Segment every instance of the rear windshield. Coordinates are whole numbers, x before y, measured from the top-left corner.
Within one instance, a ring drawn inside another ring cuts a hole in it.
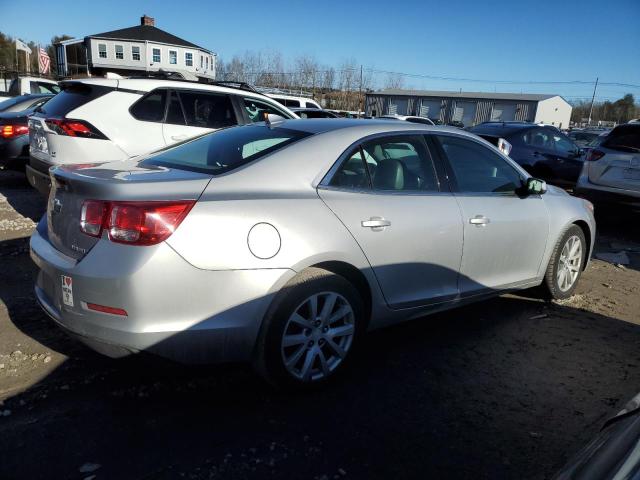
[[[56,95],[38,110],[48,115],[57,116],[61,117],[90,101],[112,90],[108,87],[98,86],[94,85],[90,86],[85,84],[77,85],[64,85],[62,91]]]
[[[220,130],[162,150],[143,161],[142,165],[154,165],[195,171],[212,174],[217,174],[232,170],[240,166],[283,148],[298,140],[310,136],[310,133],[283,128],[270,128],[264,125],[249,125]]]
[[[640,125],[624,125],[617,127],[611,131],[604,141],[602,142],[602,146],[610,149],[628,152],[640,152]]]

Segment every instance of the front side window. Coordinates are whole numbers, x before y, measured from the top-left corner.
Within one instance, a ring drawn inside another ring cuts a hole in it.
[[[265,114],[273,114],[278,115],[285,118],[289,118],[289,115],[287,115],[273,106],[265,102],[255,99],[249,98],[245,98],[244,102],[246,110],[251,122],[260,122],[265,120]]]
[[[158,48],[153,48],[152,52],[153,62],[158,63],[162,62],[161,61],[161,50]]]
[[[222,128],[238,124],[230,97],[226,95],[190,92],[179,92],[180,99],[186,118],[187,125],[205,128]]]
[[[124,59],[123,46],[121,45],[115,45],[115,55],[116,59],[120,59],[120,60]]]
[[[242,165],[284,148],[295,142],[311,135],[307,132],[282,128],[273,129],[260,125],[253,125],[240,128],[225,129],[202,136],[195,139],[161,151],[147,158],[142,165],[155,165],[204,172],[210,174],[217,174],[232,170]]]
[[[107,48],[106,44],[98,44],[98,48],[99,58],[107,58]]]
[[[136,61],[140,61],[141,57],[140,56],[140,47],[138,46],[132,46],[132,60]]]
[[[159,122],[164,119],[165,107],[165,103],[167,92],[166,90],[156,90],[147,95],[132,106],[130,111],[133,117],[139,120],[144,121]]]
[[[189,52],[185,52],[185,65],[188,66],[193,66],[193,53]]]
[[[169,63],[173,65],[177,64],[177,51],[173,50],[169,50]]]
[[[574,143],[567,138],[560,134],[556,133],[551,135],[552,137],[556,151],[560,154],[563,155],[575,154],[578,150]]]
[[[454,175],[459,191],[467,193],[502,193],[507,192],[512,193],[522,185],[522,180],[518,172],[504,159],[486,147],[474,141],[451,136],[436,136],[448,160]]]

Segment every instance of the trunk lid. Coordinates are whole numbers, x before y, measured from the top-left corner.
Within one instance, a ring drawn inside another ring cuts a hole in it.
[[[49,196],[47,210],[48,237],[53,246],[65,255],[78,260],[85,256],[100,239],[84,234],[80,229],[80,218],[83,203],[86,199],[120,201],[197,200],[211,179],[210,175],[202,173],[155,166],[140,166],[137,159],[98,165],[77,165],[70,167],[58,167],[51,170],[52,187]]]
[[[596,149],[601,151],[606,155],[589,165],[589,179],[592,183],[609,187],[636,191],[640,191],[640,124],[627,124],[616,127]]]

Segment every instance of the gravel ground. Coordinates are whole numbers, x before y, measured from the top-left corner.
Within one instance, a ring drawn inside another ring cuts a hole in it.
[[[538,300],[533,292],[510,295],[368,334],[347,374],[324,390],[305,394],[285,394],[272,391],[243,366],[222,366],[192,369],[141,358],[116,361],[101,357],[63,335],[37,308],[31,292],[35,270],[28,256],[28,237],[45,204],[20,176],[0,171],[0,439],[0,478],[158,479],[181,478],[208,479],[474,478],[548,478],[599,429],[601,423],[640,390],[640,234],[637,223],[608,214],[601,217],[597,253],[609,261],[595,260],[582,279],[576,296],[568,301],[551,303]]]

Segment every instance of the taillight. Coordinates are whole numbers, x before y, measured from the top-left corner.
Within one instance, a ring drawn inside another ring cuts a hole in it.
[[[24,135],[29,133],[27,125],[2,125],[0,132],[0,136],[5,139],[18,137],[19,136]]]
[[[593,149],[586,156],[585,160],[591,162],[596,161],[602,158],[605,154],[605,153],[599,150]]]
[[[195,201],[171,201],[125,202],[110,202],[95,200],[86,200],[82,206],[80,226],[82,232],[91,236],[100,237],[105,229],[111,241],[134,245],[154,245],[167,239],[176,229],[194,205]]]
[[[103,139],[108,139],[105,135],[86,121],[69,119],[53,119],[52,118],[44,120],[48,127],[59,135],[84,138]]]

